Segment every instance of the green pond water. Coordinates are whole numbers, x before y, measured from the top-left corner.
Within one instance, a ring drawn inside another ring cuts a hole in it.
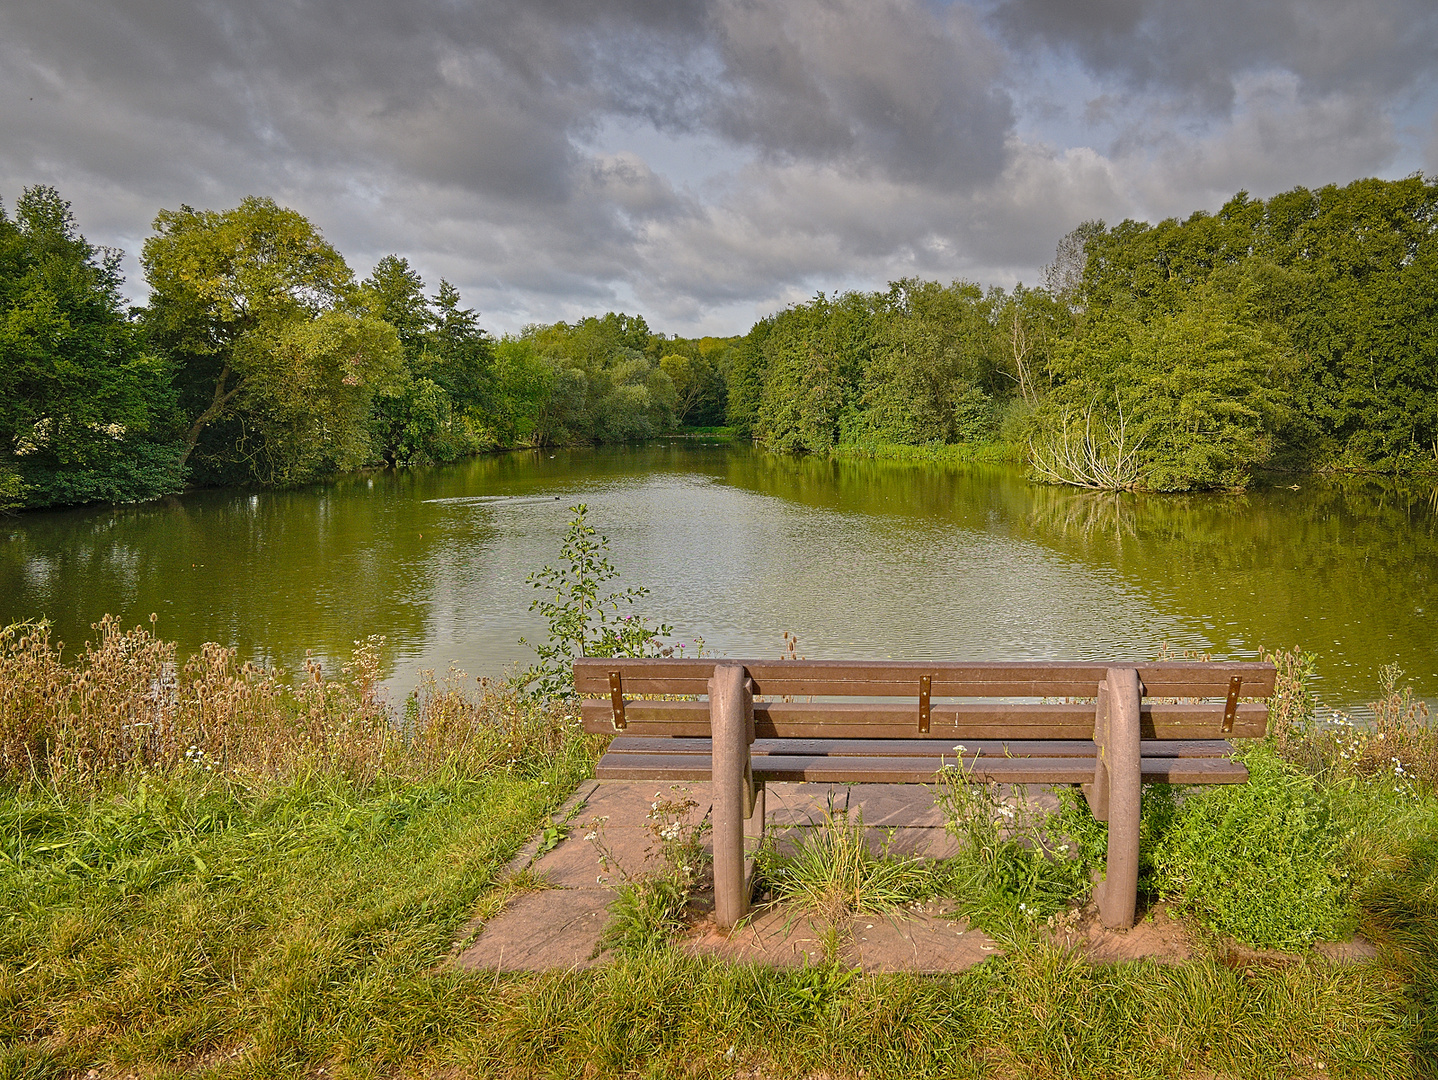
[[[1424,698],[1438,699],[1438,513],[1433,492],[1365,480],[1334,482],[1305,477],[1238,496],[1113,496],[1028,484],[1019,468],[837,461],[773,455],[748,447],[675,441],[608,449],[512,453],[432,469],[359,475],[295,491],[206,491],[153,504],[28,514],[0,520],[0,622],[46,617],[61,640],[78,645],[107,611],[134,625],[158,612],[160,633],[190,651],[208,639],[236,646],[247,656],[295,669],[309,650],[333,664],[362,636],[384,634],[393,694],[402,695],[421,669],[457,665],[473,675],[497,675],[530,655],[516,640],[542,634],[525,576],[555,558],[573,503],[585,501],[627,583],[649,586],[644,612],[719,655],[776,657],[789,630],[807,657],[1146,659],[1164,648],[1204,650],[1219,658],[1253,658],[1260,647],[1299,645],[1319,655],[1320,693],[1329,706],[1358,706],[1375,696],[1379,666],[1397,661]]]

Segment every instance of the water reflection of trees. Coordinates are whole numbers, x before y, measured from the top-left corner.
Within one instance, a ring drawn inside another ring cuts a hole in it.
[[[1030,507],[1023,524],[1034,539],[1076,550],[1100,553],[1112,540],[1131,539],[1189,561],[1239,568],[1255,564],[1257,553],[1284,554],[1276,563],[1298,565],[1318,559],[1357,560],[1400,568],[1438,557],[1438,493],[1368,478],[1335,480],[1311,479],[1294,487],[1276,487],[1235,495],[1154,496],[1079,492],[1057,487],[1034,486],[1029,493]]]
[[[1406,485],[1373,477],[1281,478],[1240,495],[1169,495],[1109,494],[1029,483],[1018,466],[936,465],[786,456],[760,453],[731,455],[725,476],[731,484],[808,507],[845,514],[890,517],[903,529],[954,528],[1023,540],[1145,591],[1153,619],[1172,620],[1205,635],[1217,654],[1251,655],[1256,648],[1301,645],[1320,654],[1320,669],[1337,704],[1368,694],[1381,665],[1397,660],[1426,694],[1438,694],[1438,658],[1429,624],[1438,614],[1438,495],[1430,485]]]
[[[57,638],[75,646],[90,636],[90,624],[108,612],[136,625],[159,613],[158,632],[189,651],[208,639],[239,647],[245,657],[296,667],[308,648],[328,657],[346,657],[354,639],[381,633],[392,640],[422,637],[429,617],[428,606],[412,601],[431,592],[432,563],[427,557],[444,536],[422,537],[427,522],[396,529],[388,504],[360,495],[365,481],[336,486],[266,493],[212,492],[150,505],[74,511],[50,521],[33,520],[5,548],[0,564],[0,582],[9,618],[49,617]]]
[[[1175,608],[1207,627],[1216,648],[1301,645],[1320,654],[1320,668],[1339,704],[1373,682],[1380,667],[1396,660],[1427,695],[1438,693],[1438,653],[1432,645],[1432,619],[1438,615],[1438,500],[1432,490],[1364,477],[1310,478],[1234,496],[1101,496],[1036,486],[1021,528],[1031,539],[1091,565],[1112,566],[1128,581],[1146,584],[1165,608]]]
[[[1039,536],[1060,536],[1087,546],[1136,537],[1138,511],[1133,499],[1121,493],[1075,491],[1071,488],[1045,487],[1035,493],[1027,524]]]

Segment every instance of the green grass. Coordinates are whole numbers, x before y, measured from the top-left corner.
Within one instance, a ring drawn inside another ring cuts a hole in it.
[[[1025,449],[1022,445],[997,442],[917,445],[871,442],[837,445],[830,452],[830,456],[841,459],[847,458],[907,462],[938,463],[1003,463],[1023,460]]]
[[[478,905],[498,899],[495,874],[588,770],[588,754],[565,754],[528,776],[497,768],[480,777],[360,784],[316,776],[251,793],[202,776],[156,778],[82,799],[14,793],[0,801],[0,912],[0,1076],[57,1074],[85,1067],[175,1069],[239,1050],[246,1072],[258,1075],[329,1059],[357,1041],[388,1043],[398,1055],[419,1045],[406,994],[425,995],[433,973]]]
[[[1249,754],[1250,785],[1197,791],[1180,800],[1150,788],[1144,822],[1145,882],[1209,928],[1213,949],[1178,967],[1142,962],[1095,967],[1044,942],[1042,914],[1080,895],[1103,849],[1103,828],[1076,805],[1056,821],[1007,816],[994,789],[954,781],[945,807],[969,853],[944,865],[873,857],[852,822],[834,817],[769,873],[841,914],[945,892],[999,937],[1007,953],[959,976],[862,975],[833,963],[784,972],[731,964],[640,941],[594,971],[512,975],[459,973],[447,960],[527,880],[499,881],[498,871],[530,835],[561,835],[550,816],[592,767],[597,743],[577,730],[563,708],[490,687],[468,697],[456,679],[424,683],[400,727],[368,723],[366,674],[289,697],[277,675],[239,670],[222,650],[185,674],[160,738],[134,739],[131,717],[158,709],[150,688],[166,654],[141,632],[107,635],[77,669],[62,668],[41,633],[0,638],[0,906],[0,1078],[163,1077],[506,1076],[765,1077],[1421,1077],[1438,1075],[1438,811],[1431,732],[1396,706],[1382,753],[1404,753],[1403,774],[1305,727]],[[1240,964],[1216,936],[1297,947],[1355,925],[1381,948],[1377,963],[1340,967],[1310,952]],[[696,865],[675,811],[649,822],[688,875]]]
[[[1432,799],[1397,803],[1368,787],[1341,792],[1333,813],[1349,821],[1372,820],[1363,873],[1352,872],[1363,927],[1385,948],[1380,964],[1342,968],[1317,959],[1232,969],[1211,958],[1172,968],[1145,962],[1095,968],[1028,935],[1009,954],[956,977],[861,976],[831,965],[783,973],[651,950],[585,973],[462,975],[443,962],[475,910],[494,912],[507,893],[494,874],[582,776],[591,758],[576,751],[525,774],[500,769],[477,778],[357,784],[318,776],[250,793],[200,775],[159,778],[77,799],[11,791],[0,804],[0,911],[0,1077],[81,1075],[214,1076],[340,1075],[729,1076],[746,1065],[771,1076],[1420,1076],[1438,1040],[1438,811]]]

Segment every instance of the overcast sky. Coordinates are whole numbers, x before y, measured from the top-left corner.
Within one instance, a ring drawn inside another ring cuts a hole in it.
[[[1438,174],[1438,0],[491,0],[6,0],[0,7],[0,196],[10,209],[23,186],[48,182],[70,200],[89,240],[124,247],[130,295],[145,295],[136,255],[160,207],[232,208],[246,194],[268,195],[310,217],[362,277],[384,253],[405,254],[433,288],[447,276],[495,331],[617,309],[644,315],[656,331],[740,334],[758,317],[821,290],[880,287],[899,276],[1035,283],[1061,235],[1084,219],[1158,218],[1216,207],[1240,188],[1258,195],[1375,175]]]

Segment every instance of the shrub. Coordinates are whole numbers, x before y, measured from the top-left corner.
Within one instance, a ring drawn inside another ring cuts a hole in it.
[[[1249,945],[1292,950],[1309,947],[1316,941],[1338,939],[1353,929],[1354,917],[1338,859],[1344,836],[1314,778],[1300,773],[1265,746],[1241,754],[1251,776],[1246,784],[1217,786],[1191,793],[1175,806],[1152,846],[1153,883],[1162,899],[1173,901],[1212,929]]]
[[[1343,865],[1346,834],[1318,780],[1281,759],[1270,746],[1255,746],[1239,755],[1251,774],[1247,783],[1186,789],[1156,783],[1142,788],[1139,891],[1173,903],[1211,930],[1251,946],[1294,950],[1343,937],[1354,928],[1354,915]],[[1061,807],[1050,827],[1069,836],[1075,855],[1074,869],[1086,875],[1105,866],[1108,825],[1094,820],[1081,794],[1067,788],[1059,792]]]

